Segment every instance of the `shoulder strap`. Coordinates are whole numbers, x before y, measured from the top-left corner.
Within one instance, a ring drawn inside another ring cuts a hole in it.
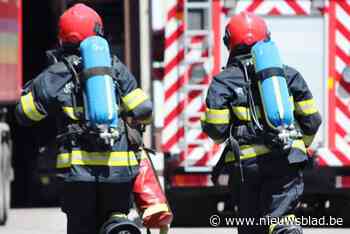
[[[122,77],[120,73],[121,63],[117,56],[116,55],[112,55],[112,67],[111,71],[112,73],[112,77],[116,86],[116,88],[119,94],[123,94],[123,92],[121,88],[121,84],[120,83],[123,77]],[[119,96],[118,104],[122,103],[121,102],[120,98]]]
[[[72,102],[74,114],[79,120],[83,120],[85,115],[84,113],[78,112],[77,99],[77,95],[78,95],[81,88],[81,83],[79,78],[79,74],[76,70],[75,67],[69,58],[63,56],[62,59],[64,63],[67,67],[70,72],[71,72],[73,80],[74,86],[74,93],[73,91],[71,95],[72,99]]]
[[[251,80],[248,74],[248,68],[244,62],[237,60],[239,62],[239,66],[243,74],[245,80],[247,84],[248,98],[248,104],[251,117],[252,120],[255,126],[261,131],[263,131],[263,128],[260,122],[259,121],[256,109],[255,104],[254,98],[252,92],[252,85]]]

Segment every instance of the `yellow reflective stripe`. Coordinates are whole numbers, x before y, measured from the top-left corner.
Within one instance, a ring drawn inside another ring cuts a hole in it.
[[[303,140],[306,147],[307,145],[307,147],[311,145],[315,137],[315,135],[305,135],[304,133],[303,138]]]
[[[306,116],[306,115],[310,115],[316,113],[317,113],[317,109],[316,104],[314,99],[308,99],[303,101],[295,102],[295,108],[297,113]]]
[[[233,152],[229,151],[225,156],[225,161],[226,163],[230,162],[234,162],[235,160],[235,154],[234,156]]]
[[[292,148],[295,148],[300,150],[305,153],[306,153],[306,148],[303,140],[294,140],[292,144]]]
[[[241,147],[240,145],[241,157],[239,157],[243,160],[252,158],[269,153],[270,151],[270,149],[264,145],[242,145]],[[225,162],[231,162],[235,161],[235,158],[233,152],[230,151],[225,157]]]
[[[208,123],[217,124],[228,124],[230,119],[230,114],[228,109],[210,109],[208,108],[205,114],[205,115],[201,120]],[[250,112],[249,108],[242,106],[234,106],[233,105],[232,110],[236,117],[241,121],[250,121],[251,119]],[[259,106],[256,106],[257,117],[261,119],[261,115]]]
[[[248,145],[244,145],[240,147],[242,155],[241,158],[244,159],[252,158],[257,156],[265,154],[269,152],[270,152],[270,148],[269,150],[265,145],[253,145],[253,147]]]
[[[294,214],[290,214],[292,215],[286,215],[282,217],[280,217],[276,223],[270,224],[269,229],[269,234],[272,234],[276,226],[279,225],[283,224],[289,226],[287,225],[291,225],[295,222],[292,221],[295,221],[296,217]]]
[[[142,216],[142,220],[143,219],[149,216],[153,215],[157,213],[164,212],[169,212],[170,210],[167,204],[165,203],[161,203],[153,205],[152,205],[145,210]]]
[[[241,147],[240,145],[241,157],[239,157],[243,160],[252,158],[266,154],[270,152],[270,150],[267,146],[263,145],[242,145]],[[306,150],[304,142],[301,140],[295,140],[292,145],[292,148],[295,148],[300,150],[305,153],[306,153]],[[231,162],[235,161],[235,157],[233,153],[231,151],[227,153],[225,157],[225,162]]]
[[[127,111],[131,111],[137,107],[139,105],[148,99],[148,97],[145,93],[144,91],[139,88],[138,88],[134,90],[130,92],[130,93],[123,97],[122,98],[123,103]]]
[[[111,218],[127,218],[127,215],[123,213],[115,212],[111,214],[110,217]]]
[[[34,102],[34,99],[31,92],[29,92],[29,93],[21,97],[21,104],[24,112],[26,116],[30,119],[34,121],[38,121],[42,120],[45,116],[46,115],[41,114],[37,109]]]
[[[101,166],[131,166],[138,165],[138,162],[134,153],[135,152],[90,152],[75,150],[70,153],[63,153],[58,155],[57,160],[57,168],[66,168],[72,165],[80,165]]]
[[[239,120],[244,121],[250,121],[250,115],[249,108],[242,106],[235,106],[232,108],[234,113]]]
[[[277,225],[277,223],[273,223],[275,224],[270,224],[269,229],[269,234],[273,234],[273,232],[275,228]]]
[[[66,113],[70,118],[74,120],[78,120],[78,119],[75,115],[73,107],[62,107],[64,113]],[[83,112],[83,107],[77,107],[77,111],[79,112]]]
[[[207,108],[204,118],[202,118],[202,122],[203,121],[210,124],[229,124],[230,118],[230,114],[228,109],[213,109]]]

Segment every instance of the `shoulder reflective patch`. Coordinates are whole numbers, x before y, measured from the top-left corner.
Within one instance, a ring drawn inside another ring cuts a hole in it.
[[[308,116],[306,115],[311,115],[318,112],[315,101],[314,99],[306,99],[308,100],[298,101],[300,102],[295,102],[295,107],[296,113],[300,114],[301,115]]]
[[[24,112],[26,116],[30,119],[34,121],[39,121],[46,117],[45,116],[45,115],[40,113],[38,109],[36,108],[33,96],[31,92],[29,92],[29,93],[21,97],[20,101]]]
[[[122,100],[126,110],[129,111],[131,111],[148,99],[148,97],[144,91],[142,89],[138,88],[125,95],[127,96],[122,97]]]

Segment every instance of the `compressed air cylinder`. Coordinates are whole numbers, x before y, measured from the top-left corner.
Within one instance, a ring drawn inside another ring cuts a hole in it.
[[[257,74],[259,91],[263,106],[263,109],[268,125],[274,129],[284,126],[290,126],[294,121],[292,104],[290,101],[288,88],[285,76],[284,78],[283,66],[277,46],[273,41],[269,40],[270,41],[261,41],[255,44],[252,49],[252,53],[255,64],[255,70]]]
[[[117,95],[115,85],[110,74],[106,73],[104,75],[103,71],[108,69],[112,66],[110,51],[108,42],[104,38],[97,36],[92,36],[84,40],[80,45],[80,49],[83,61],[84,72],[95,69],[95,75],[91,75],[90,77],[84,77],[83,93],[84,97],[84,105],[86,117],[90,124],[95,125],[103,124],[112,127],[116,127],[118,120],[116,98]],[[99,72],[96,72],[99,68]]]

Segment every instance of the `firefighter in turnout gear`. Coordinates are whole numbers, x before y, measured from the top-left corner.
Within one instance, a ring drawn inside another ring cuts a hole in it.
[[[126,215],[129,211],[131,204],[131,195],[133,187],[133,182],[138,173],[139,160],[132,147],[128,133],[127,120],[137,125],[150,123],[152,115],[152,103],[145,93],[138,87],[134,77],[116,56],[111,56],[111,67],[106,75],[111,77],[118,93],[115,105],[119,106],[118,114],[119,118],[117,129],[118,134],[113,141],[106,143],[99,131],[87,125],[84,117],[86,113],[82,91],[85,81],[81,78],[83,71],[82,59],[79,47],[83,40],[92,36],[103,36],[103,25],[100,16],[91,8],[83,4],[76,4],[63,13],[59,21],[59,32],[60,48],[56,51],[50,53],[54,63],[25,85],[21,99],[16,108],[16,117],[22,125],[31,125],[37,123],[49,116],[54,116],[57,123],[58,135],[56,140],[57,144],[57,173],[62,180],[62,210],[67,214],[67,234],[78,234],[115,233],[121,231],[129,233],[140,233],[137,227],[127,220]],[[103,70],[94,72],[107,72]]]
[[[306,149],[311,143],[321,123],[321,118],[312,95],[305,81],[299,72],[290,66],[283,65],[283,69],[270,69],[267,73],[283,75],[286,81],[292,116],[294,118],[293,129],[286,130],[289,134],[286,138],[279,132],[271,128],[267,119],[258,85],[259,75],[255,69],[255,62],[251,55],[253,46],[258,43],[270,40],[270,35],[266,24],[262,18],[251,13],[243,12],[232,17],[226,27],[224,42],[230,53],[227,65],[222,72],[213,79],[207,92],[206,105],[206,111],[202,123],[203,130],[217,143],[227,143],[221,159],[217,162],[227,168],[231,168],[230,173],[234,175],[231,182],[233,196],[237,202],[240,217],[265,218],[266,222],[261,226],[251,226],[243,225],[238,227],[239,234],[266,233],[302,233],[301,227],[291,222],[282,222],[277,225],[269,225],[270,217],[284,217],[290,220],[294,217],[293,212],[304,189],[302,170],[308,158]],[[221,166],[217,165],[216,170],[222,170]],[[219,173],[215,171],[214,175],[215,179]]]

